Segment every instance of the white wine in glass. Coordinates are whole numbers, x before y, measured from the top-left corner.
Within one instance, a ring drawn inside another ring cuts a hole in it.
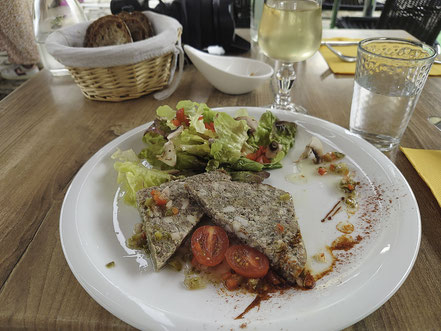
[[[299,62],[305,60],[310,57],[319,49],[322,35],[321,6],[321,0],[265,0],[264,7],[258,33],[258,42],[261,49],[266,56],[276,60],[280,63],[279,69],[276,73],[276,77],[278,81],[278,91],[272,108],[301,112],[305,113],[306,111],[303,107],[295,105],[291,101],[290,92],[296,76],[294,71],[293,62]]]

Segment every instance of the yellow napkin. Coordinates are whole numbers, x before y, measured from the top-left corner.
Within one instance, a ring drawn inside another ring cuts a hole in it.
[[[320,47],[320,52],[324,58],[333,73],[338,74],[355,74],[355,62],[351,63],[342,61],[325,46],[324,45]],[[353,46],[331,46],[343,53],[342,54],[350,56],[357,56],[357,46],[355,45]],[[441,64],[433,64],[430,74],[430,76],[441,76]],[[329,41],[359,41],[362,39],[354,39],[346,38],[340,37],[342,38],[338,38],[326,39]]]
[[[430,150],[416,149],[400,147],[400,148],[414,167],[420,176],[426,183],[429,187],[437,200],[441,207],[441,150]]]

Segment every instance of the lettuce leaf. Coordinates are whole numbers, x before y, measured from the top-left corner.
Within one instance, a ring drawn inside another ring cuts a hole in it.
[[[214,119],[214,126],[217,134],[217,138],[211,146],[211,155],[213,158],[221,163],[229,163],[231,164],[237,161],[241,156],[242,148],[248,139],[249,137],[247,132],[249,128],[245,121],[235,121],[229,114],[218,112]]]
[[[124,201],[130,205],[136,206],[136,192],[139,190],[147,187],[156,186],[173,179],[175,177],[163,171],[149,168],[147,168],[137,156],[133,150],[122,151],[119,149],[110,157],[115,160],[114,168],[118,173],[117,182],[122,185],[123,190],[125,191],[124,196]]]
[[[177,162],[174,168],[180,170],[188,170],[198,172],[203,172],[206,166],[207,162],[207,161],[198,157],[194,155],[189,154],[185,152],[179,152],[178,150],[177,155]]]
[[[149,162],[152,167],[160,169],[169,169],[171,168],[161,161],[157,159],[157,155],[161,155],[164,150],[164,145],[167,141],[167,139],[161,135],[153,132],[147,132],[142,139],[146,146],[139,154],[138,157],[141,159],[145,159]]]
[[[194,155],[204,157],[208,157],[210,154],[210,145],[207,139],[204,138],[199,135],[194,133],[189,129],[184,129],[180,135],[172,139],[173,143],[175,146],[176,150],[188,153]]]
[[[247,142],[256,149],[260,146],[267,146],[274,141],[282,145],[282,149],[279,152],[276,157],[272,159],[271,165],[266,165],[265,169],[280,168],[281,164],[277,165],[286,155],[294,143],[297,130],[296,123],[284,121],[279,121],[275,115],[269,111],[266,111],[261,117],[256,131]]]
[[[162,118],[167,120],[170,121],[176,116],[176,110],[174,110],[170,107],[168,105],[164,105],[157,108],[156,113],[159,118]]]
[[[242,171],[262,171],[264,167],[264,165],[258,162],[249,159],[245,157],[240,157],[235,163],[231,164],[229,168],[233,170]]]

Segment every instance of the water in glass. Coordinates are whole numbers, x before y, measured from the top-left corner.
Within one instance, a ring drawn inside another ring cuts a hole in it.
[[[399,143],[411,117],[415,106],[418,100],[418,95],[415,88],[409,87],[398,93],[391,92],[386,94],[384,92],[390,84],[386,79],[374,88],[368,84],[367,79],[355,81],[353,99],[351,107],[350,125],[351,131],[360,135],[373,144],[382,150],[388,150],[393,148]],[[386,88],[381,88],[382,84]]]

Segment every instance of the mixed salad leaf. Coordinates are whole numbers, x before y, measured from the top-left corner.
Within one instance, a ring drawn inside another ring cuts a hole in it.
[[[176,110],[166,105],[159,107],[156,112],[157,117],[153,123],[147,130],[142,138],[146,146],[137,156],[133,150],[123,151],[118,150],[112,157],[117,160],[114,166],[118,174],[118,182],[122,184],[126,191],[125,201],[130,204],[135,205],[136,191],[145,187],[155,186],[175,178],[180,175],[184,176],[222,168],[232,174],[237,173],[236,179],[255,180],[263,176],[246,175],[246,172],[260,172],[267,169],[280,168],[282,160],[293,145],[296,132],[296,124],[292,122],[279,121],[275,115],[269,111],[265,112],[258,121],[250,117],[245,109],[239,109],[233,117],[226,113],[212,110],[205,103],[198,103],[188,100],[182,100],[176,106]]]

